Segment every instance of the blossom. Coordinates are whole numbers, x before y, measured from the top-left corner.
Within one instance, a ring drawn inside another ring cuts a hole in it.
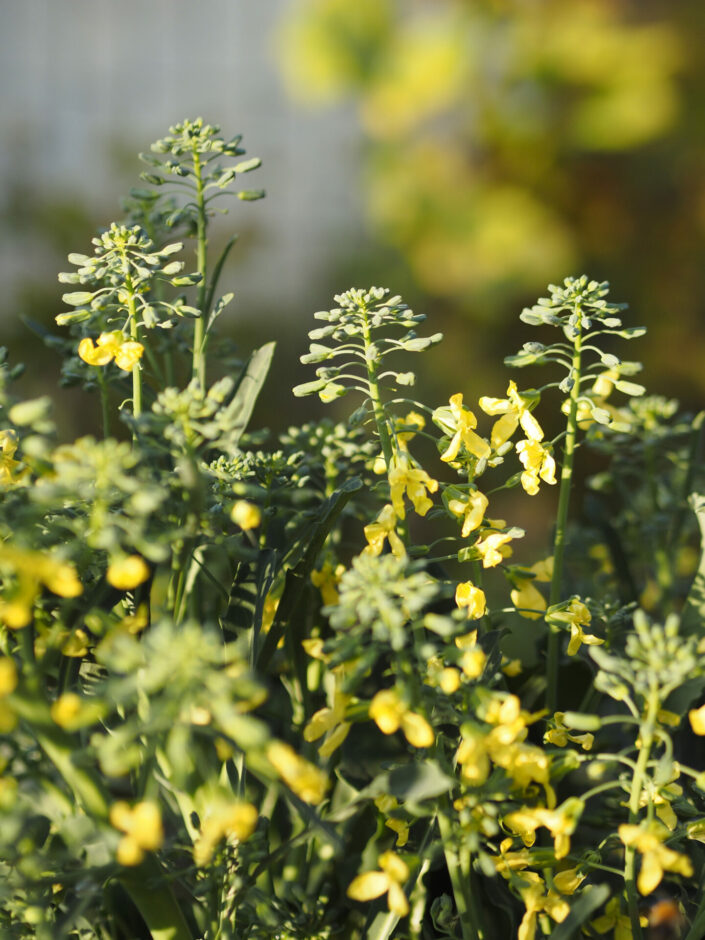
[[[397,558],[402,558],[405,554],[404,544],[396,531],[397,515],[391,504],[386,504],[378,515],[376,521],[364,527],[364,533],[368,543],[361,553],[374,556],[380,555],[384,547],[384,543],[387,539],[393,555]]]
[[[568,742],[578,743],[586,751],[591,750],[594,740],[594,734],[590,733],[576,734],[569,733],[569,728],[564,722],[565,713],[561,712],[555,712],[554,717],[555,726],[544,733],[544,741],[555,745],[559,747],[566,747]]]
[[[246,531],[256,528],[261,524],[261,512],[259,508],[253,504],[245,500],[237,500],[232,507],[230,515],[233,522],[243,530]]]
[[[125,342],[122,331],[102,332],[97,340],[95,346],[91,338],[85,338],[80,341],[78,348],[78,354],[81,359],[90,365],[97,366],[104,366],[114,359],[117,366],[124,371],[131,371],[143,355],[144,349],[141,343],[129,340]]]
[[[625,846],[634,848],[643,856],[637,883],[638,890],[643,895],[651,894],[659,885],[665,871],[671,871],[686,877],[693,877],[693,867],[687,856],[666,847],[663,843],[669,835],[668,829],[660,823],[654,822],[643,825],[623,824],[618,827],[618,834]]]
[[[109,564],[106,574],[106,581],[118,590],[128,591],[133,589],[148,579],[150,574],[149,567],[140,555],[130,555],[113,561]]]
[[[455,601],[459,609],[467,609],[467,615],[468,619],[479,619],[485,614],[486,608],[486,598],[484,592],[469,581],[458,584],[455,593]]]
[[[200,867],[209,863],[219,842],[225,838],[234,839],[240,842],[245,841],[255,830],[259,813],[253,804],[241,801],[223,801],[211,807],[202,819],[199,835],[194,844],[193,855],[195,863]]]
[[[129,867],[139,865],[143,860],[146,851],[154,851],[162,845],[164,837],[160,810],[158,805],[151,801],[142,801],[131,808],[128,803],[121,801],[112,806],[110,812],[110,822],[113,827],[125,833],[118,846],[117,859],[121,865]]]
[[[614,897],[606,905],[604,913],[589,925],[600,934],[604,934],[613,929],[613,940],[633,940],[633,935],[629,914],[621,912],[619,897]],[[640,925],[644,927],[648,926],[648,917],[640,915]]]
[[[517,933],[517,940],[535,940],[537,914],[544,911],[559,923],[566,919],[570,911],[569,903],[561,898],[553,891],[549,891],[544,895],[545,884],[539,875],[534,872],[522,872],[519,892],[526,909]]]
[[[425,718],[420,714],[410,711],[403,703],[395,689],[386,689],[378,692],[373,698],[369,707],[369,715],[383,733],[388,735],[396,732],[400,728],[411,745],[418,748],[429,747],[434,743],[435,738],[433,730]]]
[[[502,558],[511,555],[512,551],[508,544],[512,540],[513,536],[509,533],[493,532],[492,533],[476,542],[474,547],[478,550],[482,559],[483,568],[493,567],[501,563]]]
[[[6,568],[16,576],[16,583],[11,587],[6,588],[3,597],[0,601],[0,618],[10,629],[21,629],[32,621],[32,607],[42,584],[52,592],[62,597],[71,598],[80,595],[83,589],[75,568],[69,563],[64,562],[44,553],[18,548],[7,543],[0,543],[0,567]]]
[[[510,595],[512,602],[520,616],[529,619],[538,619],[546,609],[546,601],[541,593],[535,586],[532,580],[516,577],[514,578],[515,588],[511,590]]]
[[[343,694],[336,689],[332,707],[326,707],[317,711],[311,718],[304,728],[303,733],[304,740],[311,742],[317,740],[325,735],[325,739],[319,749],[319,754],[323,757],[328,757],[342,744],[349,732],[351,724],[345,721],[346,709],[351,700],[351,696]]]
[[[411,500],[415,510],[420,516],[424,516],[433,504],[426,492],[433,493],[438,489],[438,481],[432,478],[420,467],[413,464],[407,455],[399,455],[392,458],[388,476],[392,506],[398,518],[405,519],[404,494]]]
[[[395,423],[395,430],[396,440],[401,450],[408,451],[408,442],[415,437],[416,431],[411,429],[423,430],[426,423],[425,418],[417,412],[411,411],[405,417],[398,419]],[[407,428],[404,430],[399,430],[399,428]]]
[[[508,386],[506,399],[500,399],[483,396],[478,402],[483,411],[490,415],[502,415],[492,428],[491,437],[492,448],[496,450],[512,436],[520,424],[530,441],[539,441],[543,439],[544,434],[539,424],[528,408],[526,398],[518,392],[516,384],[512,379]]]
[[[14,430],[8,429],[0,431],[0,487],[8,487],[21,482],[23,478],[27,476],[29,471],[28,468],[18,472],[17,468],[21,466],[20,461],[13,459],[18,446],[17,435]]]
[[[689,720],[693,731],[696,735],[705,736],[705,704],[699,708],[690,710],[688,714]]]
[[[345,570],[344,565],[338,564],[334,569],[330,561],[326,561],[320,570],[314,570],[311,574],[311,582],[319,589],[323,603],[331,606],[337,604],[339,600],[339,596],[337,587],[341,577]]]
[[[270,742],[266,751],[266,755],[269,761],[287,785],[303,802],[311,804],[319,804],[323,799],[328,786],[328,778],[321,770],[300,756],[286,743],[274,740]]]
[[[390,911],[400,917],[405,917],[409,911],[409,905],[405,894],[402,885],[409,877],[409,867],[395,852],[387,851],[380,855],[378,859],[380,870],[366,872],[357,876],[348,887],[347,894],[351,899],[359,901],[369,901],[379,897],[386,893],[388,907]]]
[[[455,460],[459,452],[461,444],[474,456],[480,459],[490,457],[491,449],[487,442],[473,431],[477,426],[477,419],[473,412],[463,407],[463,397],[462,392],[454,395],[449,399],[452,418],[447,424],[453,433],[453,437],[446,451],[441,455],[440,459],[445,462],[450,462]]]
[[[465,499],[457,498],[448,499],[448,510],[457,517],[463,517],[463,522],[461,532],[462,537],[466,537],[481,525],[486,510],[489,503],[488,498],[478,490],[472,490]]]
[[[4,697],[12,693],[18,685],[18,676],[16,664],[13,658],[6,656],[0,656],[0,698]]]
[[[393,817],[389,817],[385,819],[385,826],[395,832],[396,836],[396,847],[401,848],[408,843],[410,824],[401,818]],[[399,807],[398,799],[388,794],[383,794],[374,799],[375,806],[386,816],[391,811],[396,811]]]
[[[513,832],[520,836],[526,847],[532,847],[536,838],[536,830],[540,827],[546,827],[554,838],[554,852],[557,860],[565,858],[570,851],[570,837],[573,833],[584,808],[584,802],[576,797],[570,797],[561,806],[550,809],[544,807],[524,808],[508,814],[504,817],[504,824]]]
[[[538,441],[532,440],[521,440],[516,445],[516,450],[525,469],[521,476],[521,485],[529,495],[537,495],[539,488],[539,478],[551,485],[555,485],[557,481],[555,475],[556,466],[555,461],[548,448],[543,445]]]
[[[573,597],[565,609],[550,614],[548,619],[552,622],[564,622],[570,625],[571,637],[567,650],[567,655],[574,655],[579,649],[581,644],[590,645],[601,645],[606,641],[590,634],[585,634],[582,628],[591,622],[591,615],[589,609],[577,597]]]
[[[467,723],[463,725],[461,741],[455,756],[456,762],[461,766],[461,775],[464,781],[472,786],[480,786],[487,780],[490,770],[490,763],[484,733],[477,728]]]

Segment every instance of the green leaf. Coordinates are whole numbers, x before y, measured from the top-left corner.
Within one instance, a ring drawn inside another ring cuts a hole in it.
[[[236,416],[234,421],[230,426],[230,439],[236,444],[248,425],[258,396],[268,373],[276,346],[276,342],[269,342],[252,353],[243,371],[238,378],[234,396],[227,409],[228,413]]]
[[[227,306],[234,299],[234,293],[228,292],[220,298],[211,312],[206,329],[206,335],[209,333],[214,323]]]
[[[237,235],[233,235],[228,241],[214,266],[210,284],[206,294],[205,307],[206,311],[211,309],[216,288],[222,271],[223,266],[230,252],[238,237]]]
[[[572,940],[578,935],[580,927],[608,900],[612,892],[610,886],[603,884],[599,885],[589,885],[581,894],[576,903],[572,905],[568,917],[561,923],[555,926],[551,933],[551,940]]]
[[[396,767],[389,772],[389,793],[401,800],[416,802],[436,797],[448,792],[455,784],[455,780],[446,774],[434,760],[428,760],[422,763],[409,763]]]

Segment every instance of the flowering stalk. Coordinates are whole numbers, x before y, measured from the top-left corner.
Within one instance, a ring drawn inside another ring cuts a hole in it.
[[[202,166],[195,141],[193,147],[193,165],[196,187],[197,227],[197,269],[201,279],[199,283],[198,303],[199,315],[194,321],[193,346],[193,360],[192,377],[198,381],[202,389],[205,389],[206,375],[205,344],[205,319],[206,315],[205,304],[207,293],[207,283],[206,279],[207,265],[207,223]]]
[[[554,564],[551,582],[549,606],[560,603],[567,522],[573,472],[573,462],[576,439],[578,402],[581,384],[582,320],[580,308],[576,305],[574,311],[577,319],[570,376],[573,382],[569,399],[569,410],[565,434],[564,455],[561,471],[559,496],[553,552]],[[555,711],[557,698],[558,654],[559,646],[560,628],[549,622],[549,627],[546,672],[546,706],[551,714]]]
[[[440,834],[457,909],[459,914],[461,931],[463,940],[483,940],[485,934],[479,922],[472,895],[472,888],[470,880],[470,871],[464,871],[457,851],[453,846],[453,834],[449,817],[450,807],[446,801],[438,815]]]

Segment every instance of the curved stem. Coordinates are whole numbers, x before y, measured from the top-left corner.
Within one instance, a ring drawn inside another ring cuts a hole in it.
[[[565,434],[564,456],[561,472],[560,488],[553,553],[554,564],[549,604],[554,605],[560,601],[561,596],[566,530],[573,472],[573,459],[576,441],[577,427],[577,410],[580,386],[582,325],[582,319],[577,326],[578,331],[575,339],[570,373],[573,380],[573,384],[570,395],[570,406]],[[551,714],[555,711],[557,698],[558,656],[560,637],[560,630],[556,625],[549,624],[548,644],[546,670],[546,705]]]

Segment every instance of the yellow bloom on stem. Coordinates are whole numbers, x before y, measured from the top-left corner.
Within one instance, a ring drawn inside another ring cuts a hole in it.
[[[511,437],[520,424],[530,441],[539,441],[543,439],[543,431],[529,409],[525,398],[518,392],[516,384],[512,379],[508,386],[506,399],[498,399],[485,396],[479,399],[479,404],[483,411],[490,415],[502,415],[492,428],[491,437],[492,448],[496,450]]]
[[[234,504],[231,510],[231,520],[244,531],[248,531],[258,527],[261,523],[261,511],[257,506],[245,500],[237,500]]]
[[[579,743],[583,749],[587,751],[591,750],[594,740],[594,734],[590,733],[574,734],[569,733],[569,728],[564,722],[564,712],[555,712],[554,719],[555,726],[549,730],[544,734],[544,742],[553,744],[559,747],[566,747],[568,742]]]
[[[456,762],[460,765],[462,779],[471,786],[480,786],[487,780],[490,770],[490,762],[486,745],[485,736],[479,729],[467,724],[463,726],[461,741],[455,756]]]
[[[303,733],[304,740],[311,742],[317,740],[325,735],[325,739],[319,749],[319,754],[323,757],[328,757],[343,743],[349,732],[351,724],[345,721],[346,709],[351,700],[351,696],[342,694],[336,690],[332,707],[325,707],[316,712],[304,728]]]
[[[554,840],[554,852],[557,860],[564,858],[570,853],[570,837],[574,832],[578,821],[584,809],[583,801],[575,797],[570,797],[561,806],[550,809],[542,807],[520,809],[506,815],[503,822],[511,831],[520,836],[526,847],[532,847],[536,838],[536,830],[540,827],[548,828]]]
[[[629,914],[621,912],[619,897],[614,897],[606,905],[604,914],[592,921],[589,925],[601,935],[613,930],[613,940],[633,940],[633,935]],[[639,924],[643,927],[648,926],[648,917],[641,915]]]
[[[121,801],[112,806],[110,812],[110,822],[113,827],[125,833],[118,846],[117,859],[121,865],[129,867],[138,865],[142,862],[146,851],[154,851],[162,845],[164,838],[160,809],[158,805],[151,801],[142,801],[131,808],[128,803]]]
[[[395,455],[392,459],[388,475],[392,505],[397,517],[401,519],[405,519],[404,493],[408,496],[418,515],[424,516],[433,505],[432,501],[427,494],[436,492],[438,488],[438,481],[432,478],[419,466],[412,464],[411,459],[406,455]]]
[[[311,582],[319,589],[324,605],[331,606],[337,604],[339,600],[339,596],[337,588],[341,577],[345,570],[345,566],[339,563],[334,569],[330,561],[326,561],[320,570],[314,570],[311,574]]]
[[[351,899],[358,901],[369,901],[387,894],[387,903],[390,911],[400,917],[405,917],[409,911],[409,905],[402,886],[409,876],[409,869],[406,863],[394,852],[388,851],[381,854],[378,860],[381,870],[370,871],[357,876],[348,887],[347,894]]]
[[[16,689],[18,682],[18,677],[17,668],[14,659],[3,655],[0,659],[0,699],[10,694]]]
[[[510,593],[511,600],[519,615],[527,619],[538,619],[546,609],[547,605],[543,596],[535,586],[532,580],[515,577],[514,580],[515,586]]]
[[[497,873],[508,880],[512,880],[512,873],[516,871],[521,871],[528,867],[532,862],[532,857],[526,848],[515,851],[511,851],[514,840],[510,837],[503,840],[500,844],[499,850],[500,854],[494,858],[494,862]]]
[[[417,412],[411,411],[405,416],[397,420],[395,424],[396,440],[401,450],[408,452],[408,442],[416,436],[416,430],[406,430],[402,431],[398,428],[414,428],[418,430],[423,430],[426,423],[425,418]]]
[[[5,625],[12,629],[20,629],[32,621],[32,607],[42,584],[54,593],[67,598],[75,597],[82,593],[83,589],[73,566],[43,553],[14,547],[6,542],[0,545],[0,566],[5,567],[16,576],[17,584],[7,589],[5,595],[0,602],[0,618]]]
[[[85,338],[80,341],[78,348],[78,356],[87,363],[94,366],[105,366],[114,359],[119,368],[125,371],[131,371],[143,355],[144,348],[140,342],[125,340],[122,331],[101,332],[95,346],[91,338]]]
[[[448,510],[456,516],[463,518],[461,534],[464,538],[480,526],[489,502],[488,498],[478,490],[472,490],[465,499],[454,498],[448,501]]]
[[[690,710],[688,714],[689,720],[693,731],[696,735],[705,736],[705,704],[699,708]]]
[[[577,597],[573,597],[565,609],[550,614],[551,623],[555,621],[566,623],[571,627],[571,638],[567,650],[567,655],[575,655],[582,644],[589,645],[601,645],[606,641],[590,634],[585,634],[582,628],[591,622],[591,615],[589,609]]]
[[[467,609],[467,615],[468,619],[478,619],[485,615],[486,609],[486,598],[483,590],[469,582],[458,583],[455,594],[455,602],[459,609]]]
[[[377,556],[381,554],[386,540],[388,540],[393,555],[397,558],[402,558],[406,554],[403,542],[396,531],[397,515],[391,504],[386,504],[379,513],[376,521],[364,527],[364,533],[368,544],[363,550],[363,554]]]
[[[433,745],[435,738],[433,730],[425,718],[419,714],[411,711],[405,706],[395,689],[387,689],[379,691],[371,700],[368,713],[383,733],[388,735],[394,733],[401,728],[408,742],[413,746],[419,748],[429,747]]]
[[[587,873],[581,873],[578,867],[565,869],[554,875],[553,882],[554,887],[560,894],[567,895],[573,895],[577,889],[587,876]]]
[[[553,919],[559,923],[566,919],[570,911],[569,903],[561,898],[553,891],[549,891],[544,895],[545,885],[539,874],[533,872],[522,872],[521,879],[523,885],[518,889],[525,906],[525,913],[518,930],[517,940],[534,940],[536,933],[536,922],[538,914],[545,911]]]
[[[643,895],[648,895],[658,887],[665,871],[670,871],[688,878],[693,876],[693,867],[687,856],[666,847],[663,843],[670,835],[668,829],[660,823],[654,822],[640,825],[623,824],[618,827],[618,835],[626,847],[634,847],[642,856],[641,868],[637,881],[638,890]]]
[[[408,843],[410,824],[401,818],[393,817],[389,817],[385,819],[385,826],[395,832],[396,836],[396,848],[402,848]],[[391,811],[397,810],[399,806],[397,799],[391,795],[383,794],[374,800],[375,806],[386,816]]]
[[[8,487],[18,483],[29,473],[28,468],[18,473],[17,468],[21,465],[20,461],[13,459],[18,446],[17,434],[14,430],[8,429],[0,431],[0,487]]]
[[[106,581],[118,590],[128,591],[133,589],[148,579],[150,574],[149,567],[140,555],[130,555],[113,561],[109,564],[106,574]]]
[[[257,826],[258,812],[253,804],[240,801],[224,801],[211,807],[202,820],[200,832],[193,849],[193,855],[196,865],[203,866],[210,862],[217,846],[224,839],[230,839],[242,842],[251,836]]]
[[[452,421],[449,428],[455,433],[448,447],[439,459],[445,462],[450,462],[455,460],[459,452],[461,444],[474,456],[480,459],[490,457],[491,449],[487,442],[473,430],[477,427],[477,419],[473,412],[463,407],[463,396],[461,392],[452,396],[449,401],[452,415]]]
[[[298,755],[289,745],[279,741],[271,741],[267,748],[266,755],[269,761],[289,788],[302,800],[307,803],[316,805],[322,801],[328,788],[329,782],[326,774],[317,767]]]
[[[511,555],[512,551],[508,544],[513,538],[512,534],[499,532],[494,532],[481,539],[476,542],[474,547],[478,550],[481,556],[483,567],[486,568],[493,567],[501,563],[502,559]]]
[[[521,440],[516,445],[516,450],[525,469],[521,476],[521,485],[529,495],[536,495],[539,490],[539,478],[551,485],[555,485],[557,481],[555,475],[556,466],[555,461],[548,448],[543,445],[538,441],[532,440]]]

